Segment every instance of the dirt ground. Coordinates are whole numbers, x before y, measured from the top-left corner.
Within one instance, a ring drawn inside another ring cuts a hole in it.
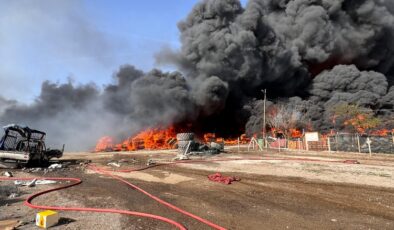
[[[226,228],[233,229],[394,229],[394,155],[376,155],[370,156],[362,154],[311,152],[246,152],[245,149],[229,148],[226,152],[217,156],[195,158],[210,160],[214,159],[247,158],[247,160],[202,162],[160,166],[137,172],[121,173],[113,173],[119,176],[168,202]],[[35,172],[12,170],[15,177],[73,177],[83,179],[82,184],[72,188],[51,193],[38,198],[32,203],[39,204],[74,207],[93,207],[129,210],[149,213],[167,217],[181,223],[189,229],[210,229],[206,225],[174,211],[149,198],[145,195],[107,176],[98,174],[79,163],[88,160],[93,164],[106,167],[109,162],[120,162],[120,167],[115,169],[137,168],[146,165],[147,159],[153,159],[156,163],[169,162],[175,157],[176,151],[144,151],[124,153],[67,153],[60,162],[69,165],[65,168],[46,173],[42,170]],[[61,222],[52,229],[174,229],[167,224],[150,219],[111,214],[68,212],[60,212]],[[14,186],[12,182],[0,181],[0,230],[2,220],[16,219],[24,223],[17,229],[34,229],[34,219],[37,211],[23,205],[23,201],[28,195],[57,185],[38,185],[31,188]],[[238,176],[241,180],[228,185],[209,181],[206,176],[219,171],[227,176]],[[16,189],[20,196],[9,199],[4,191]],[[341,162],[350,159],[356,160],[361,164],[346,164]],[[250,157],[262,157],[261,160],[250,160]]]

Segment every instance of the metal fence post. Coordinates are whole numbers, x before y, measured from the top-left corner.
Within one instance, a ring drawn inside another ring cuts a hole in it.
[[[330,141],[330,137],[328,135],[327,140],[328,150],[330,154],[331,152],[331,146],[329,145],[331,145]]]
[[[371,141],[369,137],[368,137],[366,141],[366,142],[368,146],[370,157],[372,156],[371,145]]]

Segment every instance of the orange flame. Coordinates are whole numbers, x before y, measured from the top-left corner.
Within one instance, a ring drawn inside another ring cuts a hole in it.
[[[390,134],[394,134],[394,129],[392,130],[384,129],[380,129],[382,130],[377,130],[371,131],[370,135],[371,133],[371,135],[380,136],[389,136]]]
[[[287,133],[288,133],[289,137],[294,138],[302,138],[303,136],[303,132],[295,128],[290,128]],[[281,129],[273,128],[274,127],[270,128],[271,136],[275,137],[276,135],[280,133],[284,133]]]
[[[205,143],[207,143],[211,142],[216,141],[216,134],[214,133],[207,133],[203,135],[203,139]]]
[[[156,149],[169,149],[173,148],[176,141],[176,133],[174,127],[170,127],[166,129],[156,128],[148,129],[137,134],[125,140],[119,144],[113,144],[113,139],[110,137],[101,137],[96,146],[95,151],[99,152],[102,151],[132,151],[142,149],[147,149],[151,150]]]
[[[290,129],[290,136],[293,138],[302,138],[303,135],[301,131],[296,129]]]
[[[96,151],[111,151],[113,149],[114,145],[113,143],[114,143],[112,138],[108,136],[103,136],[105,137],[100,138],[96,145],[95,150]]]
[[[214,133],[207,133],[203,135],[203,141],[206,143],[212,142],[223,143],[226,145],[237,145],[239,140],[240,145],[241,144],[244,144],[249,143],[250,139],[250,138],[247,137],[246,134],[242,134],[239,139],[238,141],[238,138],[226,138],[216,137],[216,134]]]
[[[99,139],[97,143],[95,148],[95,152],[112,151],[133,151],[143,149],[153,150],[164,149],[170,149],[174,148],[177,142],[176,137],[177,130],[172,126],[166,129],[156,128],[148,129],[137,134],[121,142],[116,144],[113,138],[108,136],[105,136]],[[207,133],[203,135],[203,136],[201,141],[207,143],[213,142],[222,143],[226,145],[230,145],[245,144],[249,143],[250,139],[245,135],[247,134],[242,134],[239,139],[237,138],[226,138],[216,137],[216,133]]]

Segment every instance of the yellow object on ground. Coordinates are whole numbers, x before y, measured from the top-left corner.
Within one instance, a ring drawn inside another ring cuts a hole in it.
[[[44,228],[48,228],[57,224],[59,220],[59,214],[56,212],[51,210],[47,210],[45,211],[44,211],[37,213],[36,218],[36,225],[39,227]]]

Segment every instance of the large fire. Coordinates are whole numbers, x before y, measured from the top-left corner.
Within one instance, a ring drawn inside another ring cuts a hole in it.
[[[245,144],[249,143],[250,139],[250,138],[247,137],[246,134],[242,134],[239,138],[226,138],[216,137],[216,134],[214,133],[207,133],[203,135],[203,142],[207,143],[212,142],[223,143],[226,145],[230,145]]]
[[[166,129],[156,128],[148,129],[137,134],[121,142],[122,143],[115,144],[113,138],[107,136],[100,138],[94,150],[98,152],[103,151],[132,151],[142,149],[169,149],[173,148],[176,143],[176,132],[174,127],[170,127]]]
[[[290,136],[293,138],[302,138],[303,136],[303,134],[300,130],[296,129],[290,129]]]
[[[148,129],[137,134],[125,140],[120,143],[116,143],[112,137],[106,136],[99,139],[94,150],[97,152],[108,151],[132,151],[144,149],[150,150],[175,149],[177,142],[176,137],[177,131],[173,126],[165,129],[157,128]],[[203,143],[208,143],[213,142],[222,143],[228,146],[228,145],[247,144],[251,140],[244,133],[238,138],[228,139],[217,137],[215,133],[207,133],[202,135],[199,141]],[[380,130],[375,130],[370,132],[370,135],[379,136],[386,136],[394,134],[394,130],[384,129]],[[289,138],[303,138],[303,132],[297,129],[289,129]],[[277,133],[281,133],[282,132],[271,127],[270,131],[272,136],[276,136]],[[328,135],[335,135],[334,129]],[[328,136],[323,134],[323,139]]]
[[[287,138],[302,138],[303,136],[303,132],[300,130],[295,128],[291,128],[286,132],[280,129],[275,128],[271,128],[270,127],[269,132],[272,137],[275,137],[279,134],[283,134],[287,133],[288,134]]]
[[[109,151],[132,151],[144,149],[150,150],[171,149],[175,148],[177,143],[176,137],[177,131],[174,127],[170,127],[165,129],[161,128],[154,128],[148,129],[137,134],[125,140],[120,143],[116,143],[112,137],[106,136],[99,139],[96,145],[95,150],[96,152]],[[238,138],[231,138],[227,139],[219,137],[217,137],[215,133],[207,133],[200,136],[198,141],[202,143],[208,143],[212,142],[223,143],[227,145],[247,144],[250,140],[244,133]]]
[[[354,127],[358,134],[366,134],[368,129],[370,129],[369,134],[375,136],[387,136],[394,133],[394,128],[393,130],[385,129],[373,129],[374,127],[378,125],[372,122],[368,122],[366,116],[361,114],[358,114],[358,115],[344,122],[344,125],[350,125]]]

